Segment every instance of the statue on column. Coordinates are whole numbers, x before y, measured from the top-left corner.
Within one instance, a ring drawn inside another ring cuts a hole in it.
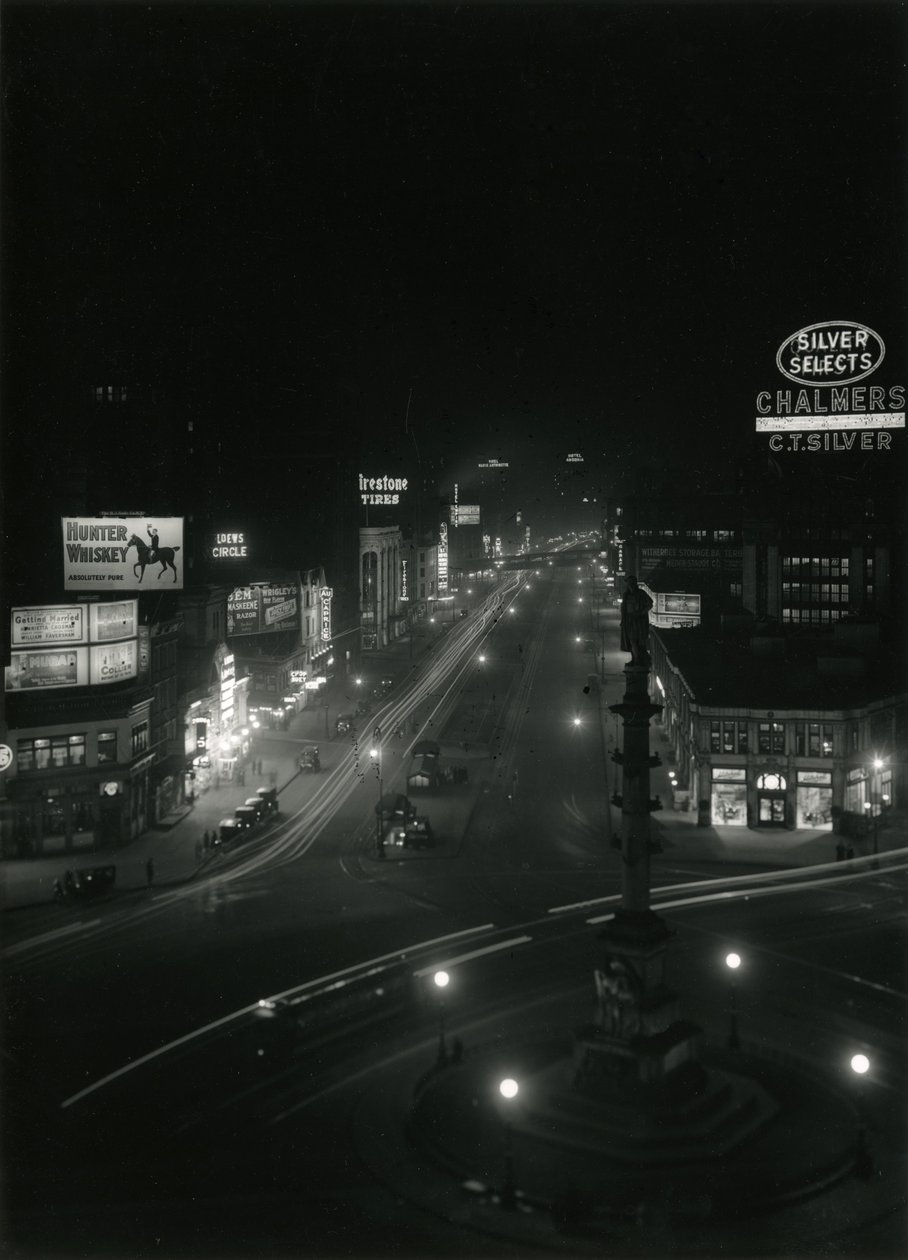
[[[620,629],[620,650],[632,653],[630,665],[647,666],[650,662],[648,649],[649,635],[649,611],[653,606],[653,602],[649,595],[639,587],[636,576],[630,575],[625,578],[626,588],[621,608]]]

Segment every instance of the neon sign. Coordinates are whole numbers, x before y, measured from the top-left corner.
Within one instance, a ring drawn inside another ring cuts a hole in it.
[[[374,478],[370,478],[359,474],[359,491],[362,504],[367,505],[397,505],[400,501],[400,494],[408,490],[408,478],[393,478],[385,476]]]
[[[321,612],[321,620],[320,639],[324,642],[330,642],[332,636],[331,615],[331,608],[333,596],[333,588],[327,587],[321,587],[319,593]]]
[[[448,528],[447,523],[441,521],[437,559],[437,575],[439,592],[446,592],[448,588]]]
[[[401,575],[400,592],[399,597],[402,602],[408,602],[409,598],[408,588],[409,566],[409,558],[401,558]]]

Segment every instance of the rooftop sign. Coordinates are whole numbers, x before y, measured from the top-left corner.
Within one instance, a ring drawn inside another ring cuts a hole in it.
[[[798,387],[759,391],[756,397],[756,431],[770,433],[769,447],[773,452],[879,450],[892,448],[892,429],[905,429],[905,385],[856,384],[878,371],[887,353],[882,337],[866,324],[841,319],[808,325],[787,337],[776,353],[776,364],[781,374]]]
[[[401,494],[408,490],[408,478],[378,477],[367,477],[360,473],[358,480],[360,498],[363,505],[382,505],[389,506],[399,504]]]

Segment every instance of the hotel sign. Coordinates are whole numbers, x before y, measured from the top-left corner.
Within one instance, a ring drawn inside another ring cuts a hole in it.
[[[761,391],[756,395],[756,431],[770,434],[769,444],[771,451],[863,451],[891,449],[893,429],[905,429],[905,385],[857,384],[878,370],[887,353],[882,337],[870,327],[853,321],[829,321],[808,326],[788,336],[775,355],[778,369],[795,386]]]
[[[448,525],[443,520],[440,525],[439,540],[437,552],[437,580],[439,593],[448,591]]]

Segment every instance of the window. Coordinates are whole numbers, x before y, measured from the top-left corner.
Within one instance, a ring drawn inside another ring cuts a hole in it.
[[[17,746],[17,765],[20,772],[35,770],[56,769],[85,765],[85,734],[19,740]]]
[[[747,723],[732,721],[710,721],[710,751],[714,753],[733,754],[747,753]]]
[[[117,731],[104,731],[97,734],[97,759],[99,764],[117,762]]]
[[[132,758],[148,750],[148,723],[144,722],[132,728],[131,735],[131,752]]]
[[[770,722],[758,723],[758,751],[762,754],[779,754],[784,753],[784,723],[774,721]]]
[[[740,582],[731,582],[730,585],[729,592],[732,597],[740,598],[743,594],[743,584]]]
[[[829,758],[833,757],[833,725],[828,723],[813,722],[796,724],[796,755]]]

